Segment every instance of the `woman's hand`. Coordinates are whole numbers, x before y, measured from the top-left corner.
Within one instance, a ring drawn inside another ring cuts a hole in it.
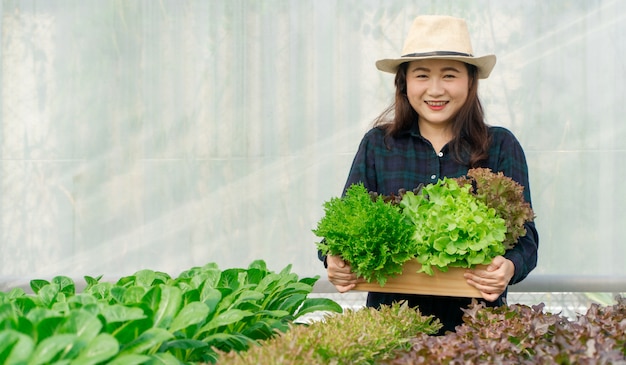
[[[496,256],[484,270],[468,270],[464,275],[468,284],[474,287],[480,291],[484,299],[491,302],[495,301],[506,289],[515,271],[515,267],[513,262],[501,256]]]
[[[346,292],[354,288],[358,281],[356,275],[352,273],[350,265],[339,256],[335,256],[327,255],[327,271],[329,280],[336,288],[340,293]]]

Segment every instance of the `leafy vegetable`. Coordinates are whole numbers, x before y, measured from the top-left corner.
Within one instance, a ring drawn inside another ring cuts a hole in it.
[[[436,319],[430,320],[404,305],[384,306],[378,311],[370,308],[355,311],[347,310],[343,315],[331,315],[308,326],[298,326],[285,333],[265,341],[245,352],[224,354],[220,359],[220,364],[308,364],[312,365],[323,364],[512,364],[626,364],[626,299],[618,297],[617,304],[610,306],[591,305],[586,314],[572,320],[560,315],[545,312],[543,303],[531,306],[516,304],[491,308],[475,301],[465,311],[462,325],[442,336],[431,336],[441,326]]]
[[[485,168],[475,168],[468,171],[467,177],[462,177],[457,179],[460,185],[470,184],[475,187],[473,193],[478,199],[496,210],[497,214],[505,220],[507,229],[503,243],[506,249],[512,248],[516,243],[518,238],[526,234],[524,223],[533,220],[535,216],[529,203],[525,201],[523,193],[523,187],[510,178],[504,175],[502,172],[494,173],[489,169]]]
[[[381,306],[380,311],[373,308],[362,308],[358,310],[347,310],[341,315],[329,315],[322,321],[313,322],[308,326],[298,326],[277,337],[261,342],[261,346],[253,347],[246,352],[225,354],[220,357],[220,364],[305,364],[309,365],[336,364],[378,364],[381,360],[395,357],[399,353],[407,352],[410,348],[410,340],[419,333],[434,334],[442,325],[432,316],[424,316],[415,308],[411,308],[405,304],[396,303],[391,306]]]
[[[382,197],[372,198],[363,184],[354,184],[348,188],[344,197],[340,198],[334,198],[324,204],[325,215],[318,223],[317,229],[313,230],[316,235],[325,239],[316,246],[325,255],[339,255],[349,262],[354,272],[359,276],[364,278],[369,282],[376,280],[383,286],[388,277],[401,273],[403,264],[414,256],[417,249],[417,243],[413,237],[415,226],[401,214],[399,207],[385,203]]]
[[[559,315],[544,312],[544,304],[529,306],[516,304],[494,308],[488,308],[483,304],[473,303],[465,312],[463,325],[457,327],[455,332],[449,332],[444,336],[436,337],[419,334],[412,340],[413,346],[410,352],[400,355],[395,359],[388,362],[380,360],[380,364],[569,364],[626,364],[626,299],[617,296],[617,304],[603,307],[593,303],[586,313],[573,320]]]
[[[502,242],[506,231],[505,221],[497,215],[496,211],[475,198],[470,191],[471,185],[460,186],[454,179],[445,178],[437,183],[426,185],[418,195],[411,192],[405,193],[400,203],[403,212],[416,226],[415,238],[418,243],[415,255],[417,259],[422,265],[420,271],[432,275],[433,271],[431,265],[437,267],[440,271],[445,272],[449,266],[469,268],[477,264],[488,264],[492,258],[505,252]]]
[[[87,286],[83,293],[76,293],[74,283],[70,278],[59,276],[50,281],[32,279],[31,284],[34,294],[27,294],[20,288],[7,293],[0,292],[0,364],[70,364],[95,364],[99,363],[124,364],[216,362],[218,351],[242,351],[258,341],[269,338],[289,329],[295,319],[315,311],[342,312],[341,306],[330,299],[307,297],[318,278],[299,278],[288,265],[280,273],[271,272],[262,260],[252,262],[247,269],[235,268],[222,271],[213,263],[187,270],[175,278],[165,273],[148,270],[141,270],[114,283],[100,282],[100,278],[86,277]]]
[[[525,234],[525,223],[535,218],[529,203],[524,200],[523,187],[510,178],[485,168],[469,169],[467,176],[456,178],[445,178],[429,185],[416,187],[413,191],[400,190],[398,194],[382,195],[375,192],[367,192],[362,183],[350,186],[343,198],[334,198],[324,204],[325,214],[313,232],[324,240],[317,244],[323,254],[340,255],[351,264],[354,272],[369,282],[376,280],[383,286],[388,277],[401,273],[403,264],[414,257],[423,265],[420,271],[433,275],[433,266],[445,272],[448,267],[471,267],[478,264],[488,264],[495,256],[503,254],[515,245],[519,237]]]

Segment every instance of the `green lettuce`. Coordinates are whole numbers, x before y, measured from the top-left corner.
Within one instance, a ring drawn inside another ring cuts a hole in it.
[[[414,238],[415,226],[401,212],[399,206],[386,203],[381,196],[371,195],[362,184],[354,184],[348,188],[344,196],[340,198],[334,198],[324,203],[325,214],[313,231],[317,236],[325,238],[316,245],[324,255],[333,255],[342,256],[351,266],[354,273],[370,282],[376,280],[383,286],[388,278],[401,273],[403,264],[414,257],[417,249],[417,243]]]
[[[496,210],[477,199],[471,192],[472,185],[459,186],[457,180],[445,178],[436,183],[427,185],[418,193],[408,192],[404,193],[400,204],[403,213],[416,227],[414,238],[418,242],[415,256],[422,267],[419,271],[433,275],[432,265],[444,273],[449,267],[460,267],[469,268],[478,264],[488,264],[492,258],[505,252],[505,247],[503,243],[507,229],[505,220],[498,216]]]

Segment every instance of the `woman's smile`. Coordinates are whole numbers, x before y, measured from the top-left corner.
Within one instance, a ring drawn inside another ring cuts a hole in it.
[[[446,101],[425,101],[426,104],[433,110],[441,110],[445,107],[448,102]]]

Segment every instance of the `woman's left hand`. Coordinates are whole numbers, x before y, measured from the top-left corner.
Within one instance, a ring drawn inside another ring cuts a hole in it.
[[[480,269],[468,270],[464,275],[465,278],[468,284],[478,289],[481,293],[484,299],[491,302],[495,301],[506,289],[515,271],[515,267],[513,262],[501,256],[496,256],[484,270]]]

